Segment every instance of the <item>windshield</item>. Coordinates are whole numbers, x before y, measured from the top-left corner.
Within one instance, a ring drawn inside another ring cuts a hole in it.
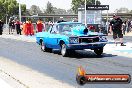
[[[57,29],[59,30],[59,33],[68,32],[70,32],[75,28],[85,27],[85,25],[80,23],[73,23],[69,24],[61,24],[57,25]]]

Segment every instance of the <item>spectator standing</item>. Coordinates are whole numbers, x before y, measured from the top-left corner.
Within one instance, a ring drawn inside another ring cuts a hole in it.
[[[46,31],[46,22],[44,22],[43,25],[43,30]]]
[[[126,30],[127,26],[126,21],[124,21],[123,24],[123,34],[125,35]]]
[[[56,23],[65,22],[67,21],[64,21],[63,17],[60,17],[58,22]]]
[[[74,17],[73,22],[78,22],[78,20],[79,19],[75,18]]]
[[[13,21],[9,20],[9,34],[12,33],[12,22]]]
[[[12,23],[12,35],[15,30],[15,20],[14,20],[10,23]]]
[[[131,19],[130,31],[131,33],[132,29],[132,21]]]
[[[30,19],[26,24],[26,35],[32,35],[30,36],[34,35],[34,28],[32,23]]]
[[[22,24],[23,26],[22,30],[22,34],[27,35],[26,31],[27,33],[26,27],[27,21]]]
[[[37,24],[37,32],[42,32],[42,31],[44,27],[41,19],[38,20],[36,26]]]
[[[127,25],[127,33],[130,32],[131,24],[131,22],[128,18]]]
[[[4,23],[0,20],[0,35],[2,35],[3,29],[3,27]]]
[[[125,45],[124,45],[123,41],[123,37],[122,30],[123,32],[122,27],[122,25],[123,23],[120,17],[119,17],[115,14],[114,13],[113,18],[110,23],[110,32],[114,31],[113,32],[113,38],[115,41],[115,42],[117,46],[117,41],[116,40],[118,36],[120,39],[121,46],[127,46]]]
[[[19,20],[17,20],[16,23],[16,28],[17,34],[20,34],[21,36],[21,30],[20,26],[21,24]]]

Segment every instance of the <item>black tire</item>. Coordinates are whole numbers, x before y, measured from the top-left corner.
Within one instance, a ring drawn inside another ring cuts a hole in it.
[[[44,53],[45,52],[47,51],[47,47],[45,46],[44,42],[41,42],[41,49]]]
[[[79,85],[83,86],[83,85],[87,83],[85,82],[87,82],[85,77],[84,76],[80,76],[76,75],[76,80]]]
[[[69,48],[68,53],[70,56],[75,56],[76,54],[75,50],[70,49]]]
[[[69,53],[67,47],[66,49],[66,45],[67,44],[63,43],[61,45],[61,55],[64,57],[68,56]]]
[[[44,52],[52,52],[52,49],[51,48],[47,48],[44,43],[43,41],[41,44],[41,50]]]
[[[52,52],[52,48],[47,48],[47,52],[53,53]]]
[[[94,49],[94,51],[97,55],[101,56],[99,55],[102,55],[103,51],[103,48],[97,48],[99,49]]]

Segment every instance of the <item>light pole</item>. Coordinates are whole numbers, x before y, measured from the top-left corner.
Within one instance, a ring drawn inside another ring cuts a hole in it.
[[[7,28],[7,17],[8,15],[6,10],[6,12],[6,30]],[[6,3],[6,0],[5,1]]]
[[[87,23],[86,14],[87,16],[86,7],[86,0],[85,1],[85,25],[87,28]]]
[[[19,1],[19,19],[21,23],[21,4],[20,0]]]
[[[108,34],[108,29],[109,25],[108,20],[108,9],[107,11],[107,21],[106,26],[107,24],[106,28],[107,26],[107,32]]]
[[[96,1],[96,0],[95,1],[95,6],[97,4]]]

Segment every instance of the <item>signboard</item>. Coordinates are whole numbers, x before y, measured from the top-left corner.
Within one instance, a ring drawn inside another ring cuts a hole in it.
[[[94,20],[94,15],[87,15],[87,24],[94,24],[95,23]]]
[[[90,10],[88,11],[87,9],[86,14],[86,23],[89,24],[101,24],[101,20],[102,18],[101,14],[101,10]],[[85,23],[85,11],[79,11],[78,14],[78,21],[82,23]]]
[[[86,5],[86,10],[109,10],[109,5]]]

